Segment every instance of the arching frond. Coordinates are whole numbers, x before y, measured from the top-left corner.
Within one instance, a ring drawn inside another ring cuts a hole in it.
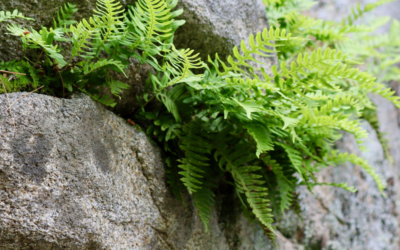
[[[194,193],[198,190],[202,188],[202,180],[205,173],[204,168],[209,166],[209,155],[211,151],[211,147],[210,145],[202,134],[200,125],[196,121],[192,121],[189,123],[184,125],[182,129],[183,132],[181,136],[182,141],[180,147],[185,153],[185,157],[179,161],[182,163],[178,167],[184,170],[178,173],[183,176],[181,179],[186,187],[188,188],[190,194]]]
[[[29,20],[36,20],[31,18],[26,17],[20,12],[16,9],[12,12],[8,11],[0,11],[0,22],[7,21],[8,21],[15,18],[19,18]]]
[[[332,151],[331,155],[328,159],[330,162],[338,164],[348,162],[350,162],[364,169],[375,181],[377,185],[380,192],[383,193],[383,191],[386,187],[386,183],[381,176],[379,176],[373,168],[369,165],[367,161],[353,154],[343,153],[339,153],[336,151]]]

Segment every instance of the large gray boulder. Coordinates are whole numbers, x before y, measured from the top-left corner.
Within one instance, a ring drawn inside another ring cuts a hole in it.
[[[245,217],[233,214],[232,219],[226,219],[222,224],[214,210],[209,233],[205,233],[203,225],[189,196],[185,195],[186,208],[175,199],[166,185],[164,161],[160,152],[138,127],[133,127],[89,98],[82,95],[76,98],[67,100],[36,94],[23,97],[24,93],[13,93],[8,96],[10,104],[22,97],[12,108],[12,114],[4,111],[9,107],[7,95],[0,95],[0,249],[136,249],[140,250],[171,249],[231,249],[230,245],[243,249],[268,249],[271,245],[258,225],[249,223]]]

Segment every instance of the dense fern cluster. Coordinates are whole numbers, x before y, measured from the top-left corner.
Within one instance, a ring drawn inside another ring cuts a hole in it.
[[[150,124],[146,132],[162,145],[167,156],[168,181],[177,197],[182,200],[182,194],[188,189],[207,231],[211,209],[215,202],[215,188],[221,181],[233,185],[244,209],[251,211],[272,238],[274,237],[273,218],[275,213],[283,212],[296,204],[295,188],[299,185],[306,185],[310,190],[317,185],[329,185],[355,191],[355,187],[349,187],[344,183],[318,183],[314,174],[322,168],[348,161],[361,166],[375,179],[379,190],[384,191],[385,182],[366,161],[352,154],[339,153],[332,147],[334,142],[341,138],[343,131],[353,134],[361,146],[367,134],[360,126],[360,119],[368,114],[374,120],[373,105],[366,95],[371,92],[377,93],[400,107],[399,99],[374,77],[353,67],[355,57],[348,57],[331,45],[339,46],[339,42],[348,33],[368,29],[352,23],[362,12],[355,12],[351,18],[338,25],[301,16],[298,12],[310,6],[309,2],[303,0],[303,5],[297,6],[297,1],[265,0],[268,12],[276,27],[250,36],[247,46],[244,41],[239,48],[234,46],[232,55],[225,59],[210,54],[207,65],[190,49],[176,49],[173,44],[173,32],[185,22],[174,20],[182,11],[172,11],[176,4],[177,0],[140,0],[125,13],[116,0],[98,0],[97,8],[93,17],[77,22],[70,17],[78,10],[71,3],[63,7],[54,22],[54,28],[26,29],[14,24],[8,26],[10,33],[21,38],[26,48],[41,49],[45,56],[45,63],[34,64],[26,61],[0,63],[0,69],[27,74],[18,80],[34,87],[47,82],[48,91],[54,91],[56,83],[69,90],[79,89],[106,105],[114,105],[114,101],[98,94],[99,87],[109,87],[114,95],[119,95],[128,85],[116,81],[108,76],[109,69],[124,73],[131,57],[153,66],[155,70],[149,77],[145,91],[139,99],[142,108],[135,117],[139,123]],[[277,52],[281,61],[279,65],[267,70],[257,58],[268,57]],[[311,35],[330,44],[318,48],[307,39]],[[62,42],[71,44],[71,51],[62,51],[57,44]],[[49,75],[49,67],[56,69],[57,74]]]
[[[134,58],[143,63],[149,63],[158,70],[163,71],[159,66],[157,57],[161,55],[167,60],[175,62],[175,66],[184,52],[170,49],[172,45],[173,32],[185,22],[173,19],[183,11],[169,11],[177,4],[177,0],[162,1],[158,0],[141,0],[134,6],[129,6],[127,13],[117,0],[98,0],[95,14],[88,19],[84,19],[78,22],[73,19],[73,14],[78,11],[75,5],[69,3],[60,9],[54,21],[54,26],[49,28],[43,27],[38,31],[32,28],[25,28],[15,24],[10,24],[7,28],[10,34],[21,38],[25,49],[41,49],[42,52],[36,62],[19,62],[3,63],[2,69],[12,71],[16,69],[8,65],[22,64],[20,67],[31,67],[26,77],[31,78],[32,87],[36,87],[40,79],[40,84],[45,86],[44,90],[48,93],[59,95],[62,90],[65,97],[65,89],[72,91],[77,89],[89,95],[94,99],[108,106],[112,106],[116,104],[114,99],[107,95],[101,96],[99,91],[103,88],[109,88],[112,94],[117,97],[130,86],[122,82],[114,80],[109,74],[110,70],[116,71],[125,74],[124,70],[130,63],[130,59]],[[25,18],[17,10],[12,13],[8,13],[4,15],[1,11],[0,21],[8,21],[13,17]],[[57,46],[61,43],[67,44],[67,46]],[[22,87],[21,81],[14,81]],[[64,47],[72,48],[69,50],[63,50]],[[13,72],[27,72],[19,70]]]
[[[386,157],[390,160],[392,160],[389,147],[383,133],[379,131],[376,116],[375,106],[365,96],[366,92],[373,92],[386,98],[392,101],[393,92],[382,84],[383,82],[400,81],[399,75],[400,71],[396,64],[400,63],[400,36],[398,31],[400,30],[400,24],[397,20],[393,20],[389,34],[379,34],[374,31],[391,20],[387,17],[373,18],[366,19],[365,14],[384,4],[395,1],[393,0],[379,0],[375,2],[367,4],[362,7],[358,3],[351,11],[349,15],[338,22],[316,19],[306,16],[302,12],[308,10],[318,2],[311,0],[304,0],[300,1],[292,0],[264,0],[269,20],[273,27],[285,27],[288,31],[302,39],[288,43],[280,49],[279,56],[283,61],[291,58],[299,53],[303,53],[307,51],[314,51],[320,48],[334,48],[343,52],[352,60],[354,64],[367,63],[367,72],[376,77],[377,84],[363,84],[360,92],[359,86],[351,86],[343,79],[340,84],[351,89],[363,99],[365,108],[363,109],[362,118],[367,120],[375,130],[384,149]],[[359,23],[363,20],[362,24]]]

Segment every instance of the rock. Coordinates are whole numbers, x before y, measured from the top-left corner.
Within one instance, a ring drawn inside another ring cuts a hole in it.
[[[207,61],[207,55],[214,57],[215,53],[219,53],[221,60],[227,56],[232,54],[232,50],[233,46],[238,46],[243,39],[247,44],[249,36],[261,31],[268,26],[264,5],[261,0],[252,0],[248,1],[234,0],[209,1],[207,0],[181,0],[176,8],[182,8],[184,11],[180,18],[186,20],[186,24],[178,29],[175,36],[175,42],[178,47],[193,49],[201,55],[204,61]],[[273,57],[269,60],[265,59],[263,62],[267,64],[267,70],[275,62]]]
[[[17,101],[12,108],[12,114],[4,111],[9,107],[6,94],[0,96],[0,249],[150,249],[232,249],[228,246],[243,243],[246,247],[235,249],[263,249],[270,244],[258,225],[249,223],[243,216],[224,222],[235,226],[229,227],[220,224],[216,209],[212,215],[210,233],[205,233],[203,225],[189,196],[185,196],[186,208],[175,199],[166,185],[163,159],[159,149],[137,128],[130,126],[123,120],[89,98],[82,95],[70,100],[35,94],[23,97],[24,93],[13,93],[8,95],[10,103]]]

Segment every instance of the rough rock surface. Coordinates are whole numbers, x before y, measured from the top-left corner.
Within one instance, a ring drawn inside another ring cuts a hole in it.
[[[42,95],[33,94],[16,102],[12,109],[12,117],[9,112],[3,113],[8,107],[7,95],[0,95],[0,249],[152,249],[230,249],[228,245],[235,244],[225,238],[225,234],[235,234],[231,231],[225,232],[214,211],[210,233],[204,233],[204,228],[189,198],[185,200],[186,208],[181,205],[170,193],[165,183],[163,161],[159,150],[148,140],[143,132],[129,125],[123,120],[89,98],[84,96],[70,100],[60,99]],[[235,225],[235,232],[245,243],[241,249],[263,249],[267,241],[257,225],[252,225],[243,217]],[[9,95],[10,104],[22,97],[24,93],[13,93]]]
[[[261,0],[251,0],[247,1],[237,0],[222,0],[218,1],[206,0],[181,0],[177,8],[181,8],[185,11],[180,18],[186,20],[186,24],[177,30],[175,37],[175,42],[178,47],[190,48],[200,53],[204,61],[207,61],[207,54],[213,57],[217,52],[222,59],[231,54],[233,46],[238,46],[243,39],[247,43],[248,37],[252,34],[262,31],[268,24],[264,6]],[[271,60],[264,60],[264,62],[270,65],[274,62],[272,57]]]

